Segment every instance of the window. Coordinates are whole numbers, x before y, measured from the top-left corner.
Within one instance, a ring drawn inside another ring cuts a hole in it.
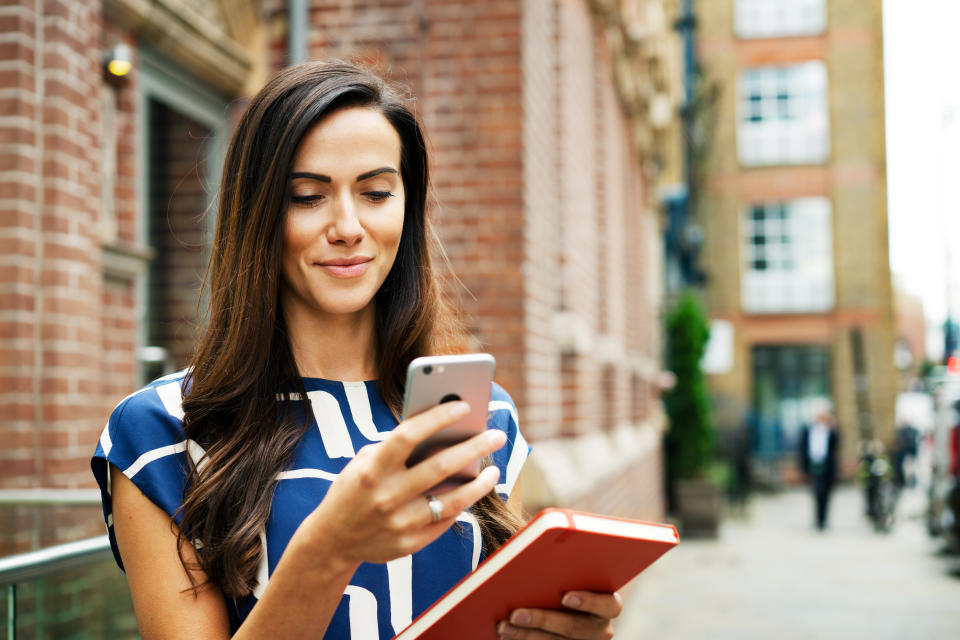
[[[762,458],[776,457],[780,454],[793,454],[802,424],[811,422],[819,409],[832,404],[830,372],[831,360],[828,348],[821,345],[808,344],[804,345],[756,345],[751,348],[753,379],[753,407],[751,423],[753,428],[753,451]]]
[[[618,414],[616,386],[616,370],[613,365],[607,364],[601,368],[601,387],[602,401],[603,405],[601,409],[602,419],[602,429],[609,431],[613,430],[617,423],[619,415]]]
[[[827,22],[826,9],[826,0],[735,0],[734,11],[734,31],[739,38],[762,38],[813,35],[821,34],[825,31]]]
[[[829,154],[829,130],[826,68],[822,61],[811,61],[789,66],[752,68],[742,72],[739,85],[740,107],[738,134],[738,157],[743,166],[758,166],[780,164],[808,164],[826,162]]]
[[[638,425],[646,417],[647,409],[646,387],[645,382],[638,372],[631,373],[631,406],[630,417],[631,421],[634,425]]]
[[[831,212],[830,202],[827,198],[811,197],[780,203],[763,203],[750,206],[745,213],[745,262],[742,283],[742,302],[744,310],[751,313],[789,313],[820,312],[830,310],[834,303],[834,289]]]

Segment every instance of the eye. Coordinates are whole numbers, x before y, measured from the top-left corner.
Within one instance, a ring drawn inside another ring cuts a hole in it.
[[[374,202],[380,202],[394,196],[393,192],[387,191],[369,191],[362,194],[370,200]]]
[[[325,197],[321,194],[311,194],[309,195],[291,195],[291,202],[301,206],[315,206]]]

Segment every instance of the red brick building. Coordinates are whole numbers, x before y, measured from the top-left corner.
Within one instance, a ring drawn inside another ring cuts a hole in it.
[[[669,157],[663,128],[654,128],[648,115],[651,98],[672,93],[670,2],[559,0],[420,0],[312,2],[304,14],[281,0],[196,3],[185,0],[25,0],[0,7],[0,381],[0,488],[90,487],[88,460],[110,408],[148,378],[183,366],[190,351],[196,304],[214,210],[213,194],[231,119],[270,73],[297,55],[367,59],[412,88],[431,146],[436,222],[461,287],[452,285],[480,346],[498,357],[498,379],[514,396],[525,432],[538,451],[521,485],[531,504],[556,502],[652,518],[662,516],[660,438],[664,424],[656,383],[660,368],[660,236],[653,170]],[[104,71],[104,58],[129,48],[133,70],[117,80]],[[291,37],[301,20],[308,25],[301,46]]]

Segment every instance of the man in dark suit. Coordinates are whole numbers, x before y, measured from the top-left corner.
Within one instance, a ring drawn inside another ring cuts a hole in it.
[[[839,438],[834,417],[827,411],[821,411],[812,424],[803,428],[800,435],[799,451],[801,463],[801,467],[811,483],[815,499],[815,523],[818,530],[823,530],[826,525],[830,494],[837,476],[837,460],[839,448]]]

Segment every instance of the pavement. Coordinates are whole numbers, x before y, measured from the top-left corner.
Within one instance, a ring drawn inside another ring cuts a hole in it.
[[[632,582],[625,594],[625,609],[615,626],[616,639],[728,639],[893,639],[960,639],[960,557],[944,554],[940,543],[927,535],[922,517],[926,499],[919,488],[902,493],[892,533],[875,533],[864,516],[862,489],[850,484],[835,491],[831,502],[827,529],[820,533],[813,528],[813,495],[800,489],[752,498],[744,514],[725,516],[718,540],[681,539],[681,543]]]

